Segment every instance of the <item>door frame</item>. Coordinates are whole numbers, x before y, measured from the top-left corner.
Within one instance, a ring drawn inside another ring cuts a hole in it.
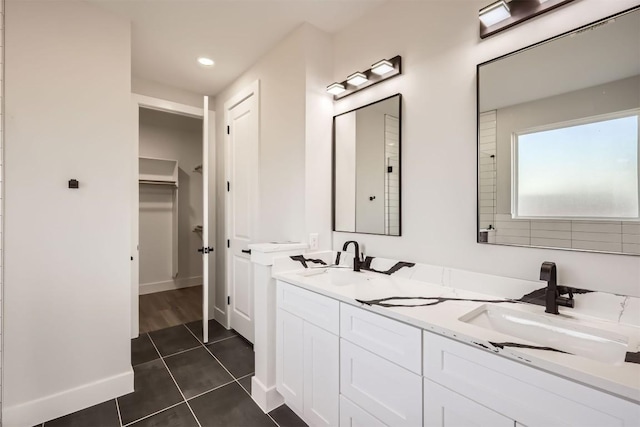
[[[229,99],[224,104],[224,127],[223,131],[224,137],[225,159],[225,182],[231,182],[230,172],[231,170],[231,153],[230,146],[231,142],[230,135],[226,132],[226,128],[230,125],[229,120],[231,110],[236,106],[251,96],[255,97],[258,127],[258,153],[256,153],[258,160],[256,167],[256,177],[260,174],[259,159],[260,135],[260,80],[256,80],[237,92]],[[225,197],[225,239],[230,239],[231,235],[231,206],[230,201],[231,193],[222,187]],[[225,251],[225,294],[228,300],[231,294],[232,288],[230,271],[232,259],[228,246]],[[231,328],[231,313],[230,306],[227,302],[224,314],[218,307],[214,305],[215,316],[227,328]],[[251,216],[253,238],[254,240],[259,216],[259,203],[255,203],[254,210]]]
[[[201,119],[205,120],[204,108],[197,107],[148,96],[132,93],[132,137],[133,141],[132,148],[133,163],[132,172],[132,195],[131,254],[132,258],[131,275],[131,338],[139,337],[139,220],[139,193],[138,189],[139,171],[138,161],[139,155],[139,109],[144,108]],[[213,139],[214,143],[209,143],[209,166],[215,166],[215,156],[216,150],[215,139],[215,112],[208,110],[209,134],[209,142]],[[216,242],[216,209],[209,209],[209,242]],[[209,279],[215,280],[215,256],[211,256],[209,263]],[[207,302],[204,291],[205,286],[203,277],[203,312],[205,304],[212,301],[215,296],[215,292],[211,292]],[[215,188],[215,174],[210,171],[208,183],[210,188]],[[209,197],[211,203],[215,198]],[[206,289],[210,289],[208,283]],[[215,300],[212,304],[215,308]]]

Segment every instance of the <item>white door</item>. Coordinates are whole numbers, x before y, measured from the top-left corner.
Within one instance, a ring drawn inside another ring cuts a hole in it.
[[[276,387],[278,391],[284,398],[287,404],[298,413],[302,413],[303,409],[303,393],[304,375],[303,371],[304,355],[303,337],[304,323],[302,319],[289,313],[285,310],[279,309],[277,313],[276,328]]]
[[[309,323],[304,322],[304,358],[303,362],[304,376],[303,411],[305,420],[315,427],[328,426],[339,426],[339,337]]]
[[[209,137],[210,131],[209,127],[210,123],[209,121],[210,115],[208,114],[209,106],[209,97],[204,95],[203,110],[203,130],[202,153],[202,175],[203,183],[202,187],[203,207],[203,216],[202,214],[203,226],[202,235],[203,245],[199,250],[202,254],[203,260],[202,264],[203,272],[203,295],[202,299],[203,317],[203,342],[208,342],[209,297],[209,261],[211,256],[213,259],[213,247],[209,247]]]
[[[254,237],[257,212],[258,182],[258,107],[259,109],[257,81],[250,89],[225,105],[227,154],[227,227],[228,231],[227,284],[229,326],[250,341],[254,342],[254,331],[253,270],[248,247]]]
[[[515,422],[507,417],[491,410],[471,400],[429,380],[424,379],[424,427],[483,427],[487,426],[498,427],[514,427]]]

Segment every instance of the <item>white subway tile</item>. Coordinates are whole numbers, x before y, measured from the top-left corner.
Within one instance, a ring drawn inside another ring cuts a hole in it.
[[[509,244],[526,245],[530,245],[530,238],[526,237],[510,236],[502,236],[496,235],[496,240],[495,240],[497,244]]]
[[[623,234],[622,237],[622,241],[623,243],[640,244],[640,234]]]
[[[542,230],[547,230],[551,231],[555,230],[560,231],[571,231],[571,221],[531,221],[531,229]]]
[[[622,252],[622,243],[604,242],[584,241],[572,240],[572,248],[577,249],[592,250],[596,251],[617,252]]]
[[[572,237],[571,232],[569,231],[545,230],[539,230],[531,229],[531,237],[534,237],[548,239],[562,239],[570,241]]]
[[[582,232],[578,232],[572,231],[572,240],[575,241],[603,242],[612,243],[622,243],[622,234],[607,233],[603,233],[595,232],[597,233]]]
[[[534,246],[552,247],[559,248],[571,248],[572,244],[571,240],[540,238],[531,236],[531,245]]]
[[[625,234],[636,234],[640,235],[640,225],[624,223],[622,225],[622,233]]]
[[[527,239],[530,235],[530,231],[528,228],[524,229],[512,228],[501,228],[498,224],[496,227],[496,232],[497,236],[501,237],[506,236],[527,237]]]
[[[624,243],[623,242],[622,248],[623,253],[636,254],[640,255],[640,244]]]
[[[622,226],[621,222],[610,223],[594,222],[572,221],[572,231],[575,232],[605,233],[618,233],[618,234],[622,232]]]
[[[530,225],[528,221],[508,221],[498,220],[496,223],[496,228],[503,229],[524,229],[528,230],[530,229]]]

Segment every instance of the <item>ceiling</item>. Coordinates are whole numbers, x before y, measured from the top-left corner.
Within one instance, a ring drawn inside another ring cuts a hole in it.
[[[334,33],[387,0],[85,0],[126,18],[132,22],[132,75],[203,95],[215,95],[237,78],[290,32],[306,21],[328,33]],[[198,65],[195,59],[199,56],[207,56],[215,60],[215,65],[209,69]]]

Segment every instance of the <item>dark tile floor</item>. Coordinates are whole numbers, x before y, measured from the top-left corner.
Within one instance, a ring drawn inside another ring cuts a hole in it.
[[[42,427],[216,427],[259,427],[263,426],[306,427],[305,423],[284,405],[265,415],[251,398],[251,380],[254,370],[254,357],[253,346],[233,330],[227,330],[214,320],[209,322],[210,340],[207,344],[201,342],[202,322],[194,322],[144,334],[132,341],[132,363],[134,371],[135,391],[129,394],[45,423]]]

